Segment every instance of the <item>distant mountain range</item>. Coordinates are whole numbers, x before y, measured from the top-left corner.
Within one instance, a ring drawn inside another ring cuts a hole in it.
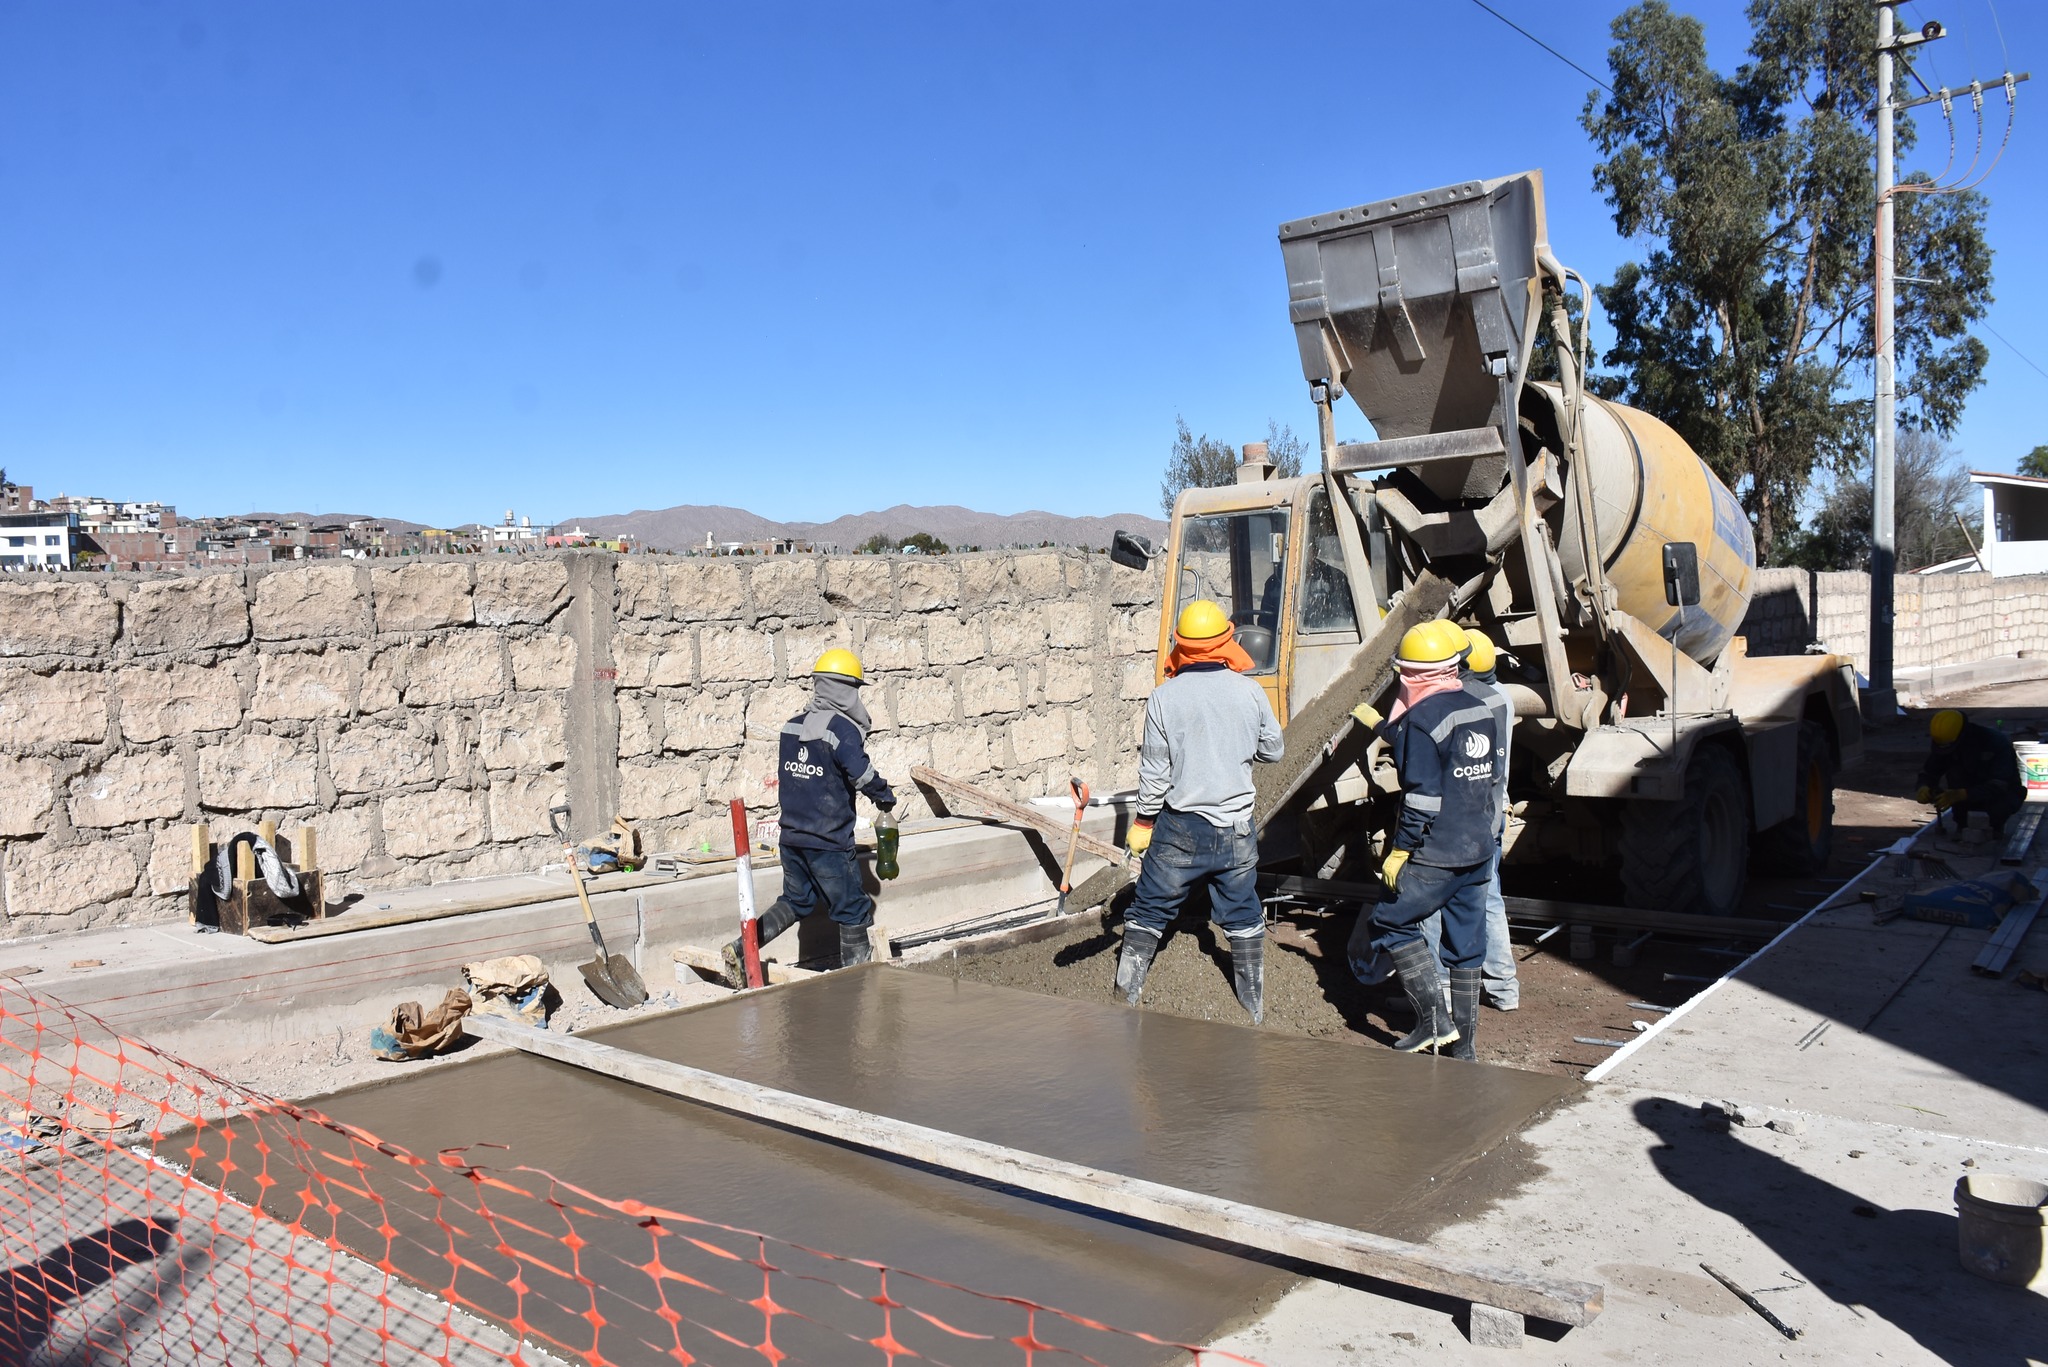
[[[882,511],[843,516],[826,523],[773,521],[742,509],[719,506],[683,505],[667,509],[561,519],[561,526],[577,526],[606,537],[630,535],[651,548],[674,550],[702,549],[707,542],[750,542],[784,537],[849,551],[878,534],[897,540],[925,531],[952,546],[972,545],[993,548],[1046,543],[1105,548],[1114,530],[1123,529],[1156,539],[1164,536],[1167,524],[1154,516],[1122,514],[1105,517],[1068,517],[1038,510],[1000,516],[956,506],[918,507],[900,505]]]

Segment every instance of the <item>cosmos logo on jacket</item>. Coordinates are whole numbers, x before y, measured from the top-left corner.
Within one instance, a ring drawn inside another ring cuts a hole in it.
[[[794,759],[786,762],[782,765],[783,771],[799,778],[816,778],[824,776],[826,769],[822,766],[808,762],[808,746],[800,746]]]
[[[1466,757],[1477,762],[1454,767],[1450,771],[1453,777],[1465,780],[1491,779],[1493,775],[1493,763],[1490,757],[1493,746],[1491,737],[1479,730],[1466,731],[1461,747]]]

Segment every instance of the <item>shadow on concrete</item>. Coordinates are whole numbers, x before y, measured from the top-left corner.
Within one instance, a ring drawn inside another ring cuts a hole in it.
[[[111,1281],[125,1267],[158,1259],[173,1243],[176,1219],[127,1219],[75,1239],[35,1261],[10,1268],[0,1278],[0,1365],[36,1361],[60,1310]]]
[[[1784,1266],[1854,1313],[1877,1315],[1944,1362],[2023,1367],[2048,1339],[2048,1299],[1979,1279],[1959,1266],[1956,1219],[1952,1212],[1909,1208],[1886,1210],[1741,1140],[1725,1127],[1675,1103],[1644,1098],[1634,1108],[1638,1123],[1664,1141],[1649,1150],[1654,1165],[1669,1183],[1701,1205],[1729,1216],[1784,1260]],[[1778,1267],[1765,1269],[1722,1267],[1738,1283],[1754,1286],[1777,1276]],[[1800,1340],[1807,1352],[1829,1353],[1818,1333]],[[1756,1321],[1760,1344],[1777,1336],[1759,1317]],[[1808,1329],[1782,1308],[1772,1307],[1796,1329]]]

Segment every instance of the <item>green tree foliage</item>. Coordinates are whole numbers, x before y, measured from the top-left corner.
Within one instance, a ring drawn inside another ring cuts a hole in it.
[[[1589,97],[1581,120],[1603,158],[1594,175],[1622,234],[1646,246],[1645,260],[1620,266],[1612,283],[1597,290],[1615,339],[1602,360],[1619,372],[1611,389],[1671,424],[1741,496],[1755,522],[1759,551],[1766,558],[1787,533],[1818,466],[1845,474],[1868,459],[1872,357],[1869,266],[1875,186],[1871,82],[1876,8],[1865,0],[1751,0],[1749,60],[1728,77],[1709,67],[1702,22],[1646,0],[1613,21],[1612,96]],[[1987,350],[1966,332],[1990,301],[1991,263],[1983,232],[1985,201],[1974,193],[1896,195],[1897,272],[1940,283],[1900,286],[1896,333],[1902,424],[1952,433],[1967,395],[1981,382]],[[1900,121],[1900,150],[1911,146],[1911,123]]]
[[[920,531],[904,539],[899,545],[899,549],[915,548],[921,553],[929,555],[939,555],[946,554],[950,548],[946,543],[929,533]]]
[[[1183,489],[1221,487],[1235,483],[1239,457],[1236,448],[1205,435],[1195,436],[1181,416],[1176,416],[1176,436],[1160,487],[1162,509],[1170,515],[1175,500]],[[1268,420],[1268,456],[1274,465],[1277,478],[1291,478],[1300,474],[1308,444],[1292,432],[1291,427]]]
[[[2038,445],[2018,461],[2017,474],[2038,478],[2048,478],[2048,445]]]
[[[1907,571],[1966,557],[1981,543],[1982,503],[1958,453],[1930,432],[1908,428],[1899,434],[1895,454],[1894,519],[1898,566]],[[1863,475],[1838,474],[1807,527],[1780,539],[1780,563],[1816,570],[1862,569],[1868,562],[1872,513],[1870,481]]]
[[[898,543],[885,534],[876,533],[860,544],[855,551],[860,554],[887,554],[896,550]]]

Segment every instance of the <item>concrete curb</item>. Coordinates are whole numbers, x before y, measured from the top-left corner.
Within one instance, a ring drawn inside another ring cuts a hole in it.
[[[1899,671],[1894,681],[1902,703],[1918,704],[1927,700],[1994,684],[2048,678],[2048,657],[1999,656],[1981,660],[1922,669]]]

